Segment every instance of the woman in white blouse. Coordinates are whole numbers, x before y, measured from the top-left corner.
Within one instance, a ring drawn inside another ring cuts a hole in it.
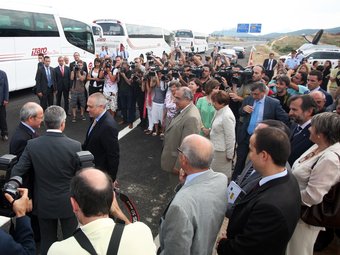
[[[298,182],[301,193],[301,204],[307,206],[316,205],[322,202],[323,198],[329,191],[333,185],[340,181],[340,164],[339,160],[340,150],[340,116],[334,113],[326,112],[315,115],[312,119],[310,129],[310,140],[316,144],[306,151],[300,158],[296,160],[292,167],[292,171]],[[324,230],[324,228],[310,225],[307,224],[300,219],[297,225],[293,235],[287,246],[287,255],[312,255],[314,244],[320,230]]]
[[[221,172],[225,174],[229,179],[231,178],[232,160],[234,156],[235,146],[235,129],[236,121],[233,113],[229,107],[230,98],[228,93],[224,91],[220,90],[211,96],[212,103],[216,110],[212,123],[212,126],[210,132],[210,139],[214,146],[214,155],[211,167],[214,171]]]

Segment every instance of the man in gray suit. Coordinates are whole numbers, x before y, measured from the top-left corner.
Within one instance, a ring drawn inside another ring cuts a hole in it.
[[[182,255],[201,255],[212,254],[215,241],[223,220],[227,202],[227,178],[224,174],[214,172],[210,167],[213,156],[213,145],[209,140],[197,134],[186,136],[178,149],[179,155],[179,160],[181,169],[179,175],[180,182],[183,183],[173,199],[168,206],[162,216],[159,231],[160,247],[157,253],[164,255],[171,254]]]
[[[161,168],[168,172],[172,172],[177,174],[179,171],[179,162],[177,149],[181,144],[185,137],[191,134],[198,134],[202,126],[200,114],[198,110],[191,100],[193,100],[193,96],[190,89],[186,87],[182,87],[176,91],[175,96],[175,101],[178,113],[170,123],[165,131],[164,141],[164,145],[161,157]]]
[[[57,232],[58,220],[60,220],[64,240],[72,235],[78,224],[71,207],[69,190],[70,182],[77,169],[76,153],[81,151],[81,143],[67,137],[62,133],[65,128],[66,114],[63,108],[59,106],[50,106],[45,111],[44,120],[47,131],[45,135],[28,141],[24,151],[21,156],[18,163],[13,167],[11,176],[22,176],[34,168],[34,189],[33,214],[37,215],[39,221],[41,237],[41,255],[46,254],[51,244],[57,240]]]

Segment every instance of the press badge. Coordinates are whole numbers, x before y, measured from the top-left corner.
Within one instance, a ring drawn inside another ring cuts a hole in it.
[[[228,185],[227,191],[228,197],[228,203],[230,204],[234,204],[237,199],[242,197],[246,194],[245,191],[240,188],[238,184],[237,185],[234,181],[230,181],[232,182]]]

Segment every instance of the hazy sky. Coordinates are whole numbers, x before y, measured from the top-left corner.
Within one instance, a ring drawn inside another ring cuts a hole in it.
[[[340,0],[281,0],[277,1],[245,0],[216,0],[212,1],[174,0],[165,1],[147,0],[125,0],[121,1],[111,0],[92,1],[60,0],[51,1],[37,0],[25,0],[28,2],[38,1],[53,5],[58,9],[60,15],[91,22],[95,19],[104,18],[111,18],[121,20],[121,22],[160,26],[170,30],[181,28],[191,29],[198,32],[209,33],[218,30],[234,28],[240,23],[262,23],[262,34],[274,32],[287,32],[307,28],[331,28],[340,26],[339,18],[340,16]]]

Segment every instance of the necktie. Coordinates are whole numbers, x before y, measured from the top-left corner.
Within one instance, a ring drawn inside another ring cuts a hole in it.
[[[302,127],[301,126],[297,126],[294,133],[294,136],[298,135],[302,130]]]
[[[62,76],[64,76],[64,66],[60,66],[60,68]]]
[[[268,70],[272,70],[272,59],[270,59],[269,62]]]
[[[47,75],[48,83],[48,87],[51,87],[52,85],[51,76],[49,67],[47,67]]]
[[[255,105],[255,109],[253,111],[251,115],[251,117],[248,127],[247,131],[249,135],[252,135],[254,131],[257,124],[257,121],[259,113],[260,106],[261,102],[259,100]]]
[[[95,126],[97,122],[97,121],[95,118],[89,130],[88,134],[89,136],[91,132]]]

